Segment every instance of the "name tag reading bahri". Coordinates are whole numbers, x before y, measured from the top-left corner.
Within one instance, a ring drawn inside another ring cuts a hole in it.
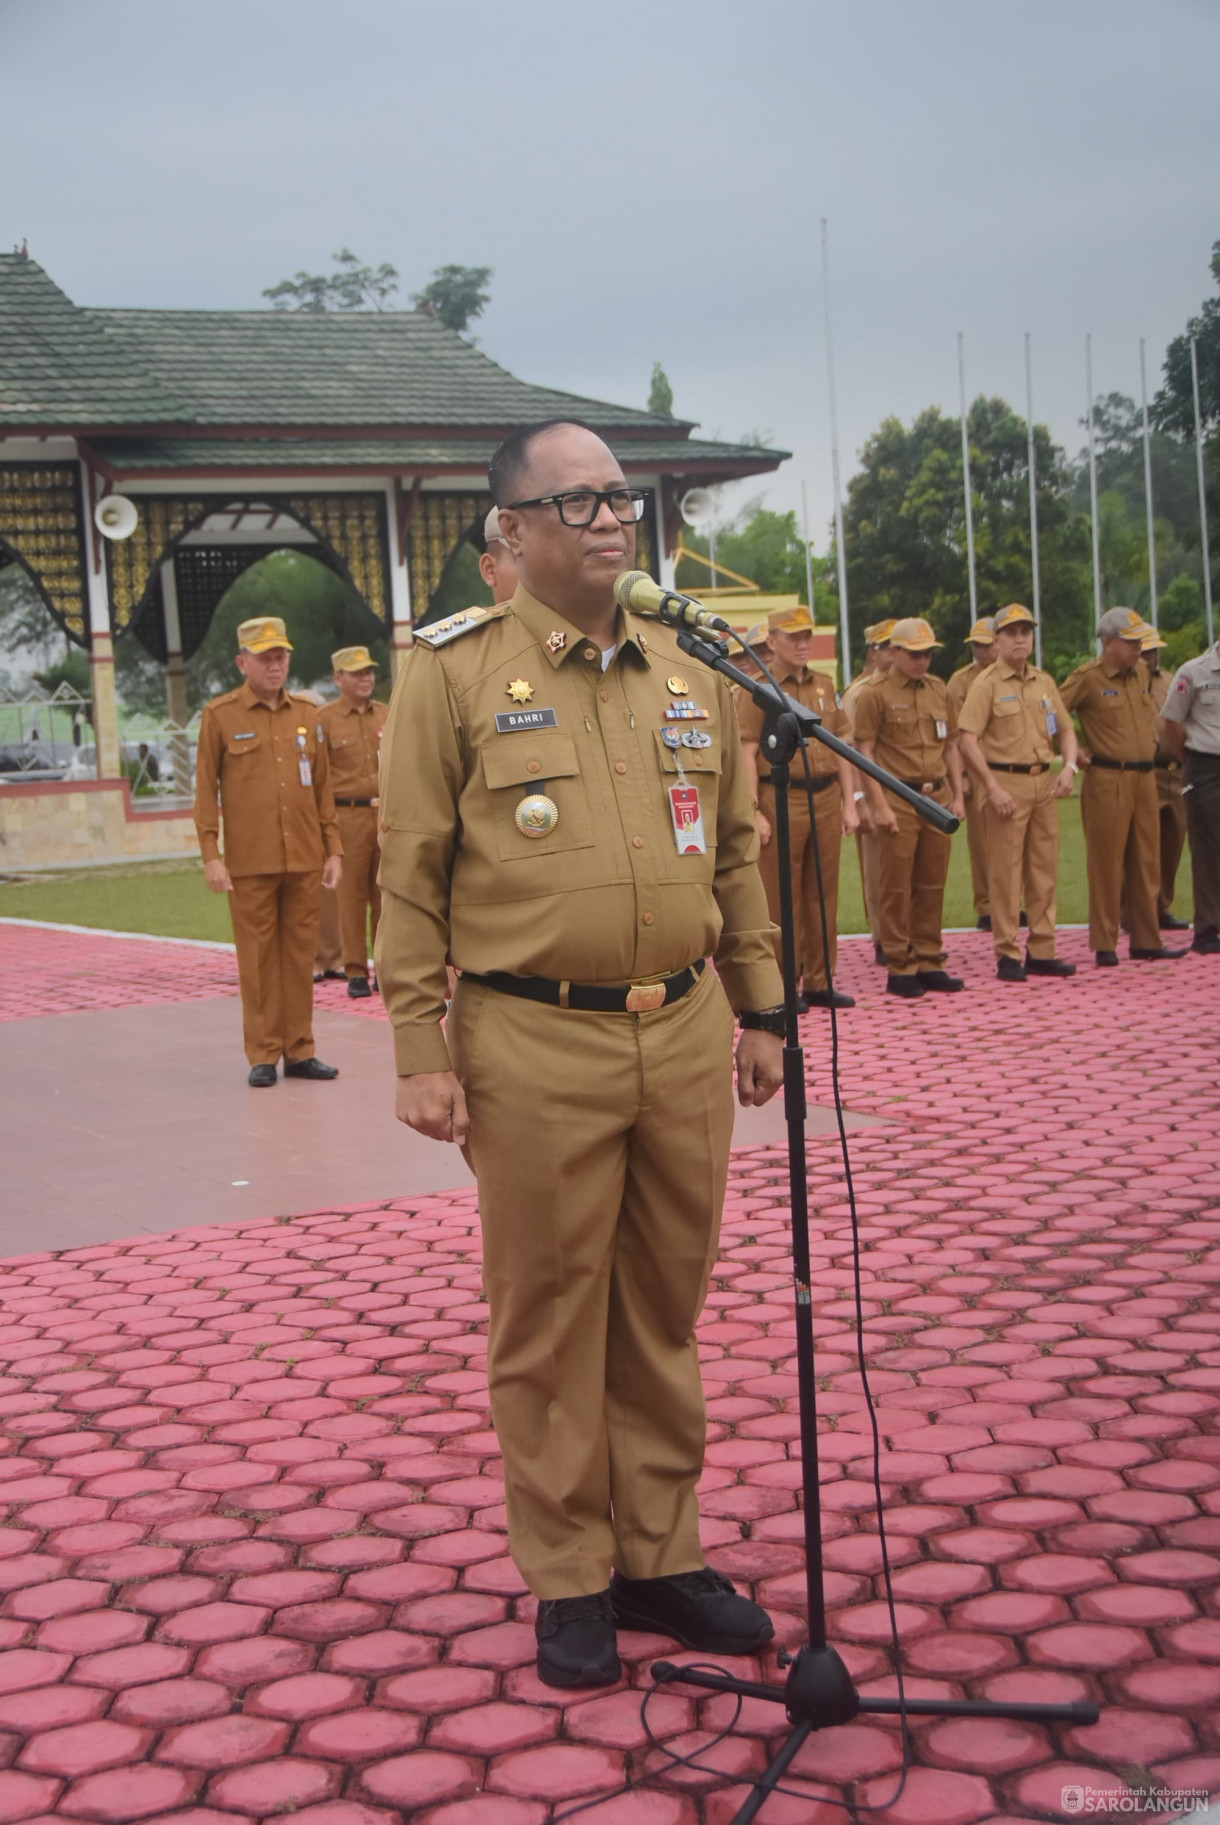
[[[549,707],[533,709],[524,709],[495,713],[496,732],[503,733],[544,728],[552,728],[557,726],[556,709]]]

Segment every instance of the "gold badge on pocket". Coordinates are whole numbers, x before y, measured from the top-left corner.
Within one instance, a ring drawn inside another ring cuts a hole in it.
[[[521,800],[515,808],[514,819],[517,829],[525,836],[531,838],[542,838],[552,833],[557,826],[559,815],[558,807],[549,796],[539,793],[529,795]]]

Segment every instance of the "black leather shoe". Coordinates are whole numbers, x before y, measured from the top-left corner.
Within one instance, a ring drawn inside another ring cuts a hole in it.
[[[353,978],[349,978],[347,982],[347,993],[350,998],[368,998],[372,995],[367,977],[358,976]]]
[[[610,1594],[608,1590],[588,1596],[539,1601],[534,1631],[538,1642],[536,1663],[539,1679],[549,1686],[567,1688],[616,1684],[621,1675]]]
[[[706,1567],[696,1571],[648,1580],[630,1580],[614,1573],[609,1592],[617,1625],[671,1637],[687,1648],[713,1653],[750,1654],[773,1638],[774,1629],[768,1614],[750,1600],[738,1594],[729,1578]]]
[[[1139,948],[1131,946],[1129,950],[1129,955],[1132,960],[1145,961],[1159,961],[1176,960],[1187,954],[1186,948],[1172,949],[1162,946],[1158,948]]]
[[[886,960],[884,949],[882,945],[878,943],[874,943],[874,964],[885,968]]]
[[[250,1070],[248,1076],[248,1084],[252,1087],[273,1087],[277,1082],[277,1069],[274,1063],[261,1063],[253,1066]]]
[[[798,993],[795,999],[795,1008],[798,1015],[808,1013],[810,1006],[809,998],[803,993]]]
[[[1220,954],[1220,933],[1214,928],[1209,928],[1204,931],[1196,934],[1191,945],[1191,950],[1196,953],[1203,954]]]
[[[1010,982],[1025,982],[1027,978],[1026,968],[1019,960],[1004,956],[997,960],[997,976],[999,980]]]
[[[914,975],[905,975],[890,973],[887,978],[886,993],[897,997],[914,999],[922,997],[926,991],[923,983]]]
[[[1119,961],[1117,952],[1113,950],[1098,950],[1095,954],[1095,962],[1097,967],[1118,967]]]
[[[1056,958],[1034,958],[1027,955],[1025,965],[1027,974],[1060,978],[1072,977],[1076,972],[1076,966]]]
[[[991,916],[987,914],[979,916],[976,922],[976,929],[980,931],[990,932],[992,928]]]
[[[290,1077],[317,1080],[329,1080],[335,1078],[340,1074],[338,1068],[324,1064],[316,1056],[308,1059],[285,1063],[284,1068],[285,1079]]]
[[[1158,922],[1160,930],[1182,931],[1191,929],[1189,922],[1179,919],[1171,912],[1166,912],[1161,915]]]
[[[952,976],[942,969],[927,971],[917,971],[917,979],[925,990],[944,993],[954,993],[962,991],[965,985],[963,980]]]
[[[809,1008],[844,1009],[856,1006],[855,999],[834,989],[809,992],[806,997]]]

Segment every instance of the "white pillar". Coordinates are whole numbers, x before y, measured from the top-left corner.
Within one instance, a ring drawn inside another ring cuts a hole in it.
[[[663,494],[666,478],[658,476],[654,483],[648,484],[653,486],[654,524],[653,533],[657,555],[658,581],[663,588],[670,590],[676,589],[675,564],[672,553],[667,548]]]
[[[92,472],[82,464],[83,499],[86,523],[83,528],[85,543],[88,624],[90,639],[91,704],[95,749],[96,774],[99,779],[121,778],[121,756],[115,683],[113,641],[109,609],[106,541],[92,523],[95,500]]]
[[[1205,450],[1201,416],[1196,337],[1192,336],[1190,345],[1197,471],[1207,638],[1209,649],[1215,641],[1209,537],[1206,498]]]
[[[401,483],[388,482],[386,488],[388,552],[390,579],[390,608],[391,612],[390,659],[392,677],[396,677],[403,661],[413,642],[409,567],[405,539],[400,539],[399,515],[403,497]]]

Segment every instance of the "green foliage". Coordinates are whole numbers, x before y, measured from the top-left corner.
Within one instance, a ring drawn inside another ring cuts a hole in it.
[[[455,264],[448,264],[435,269],[427,285],[420,291],[411,295],[411,301],[417,308],[434,317],[448,328],[459,333],[465,330],[469,322],[481,315],[490,298],[488,283],[493,275],[491,267],[467,267]]]
[[[807,591],[805,548],[797,523],[796,512],[780,513],[762,507],[757,500],[747,503],[734,519],[716,531],[715,552],[717,562],[753,580],[763,593],[797,593],[804,602]],[[816,620],[834,620],[834,600],[825,584],[819,585],[825,560],[814,558]],[[702,566],[682,565],[681,586],[696,592],[710,581],[710,572]],[[709,554],[707,535],[684,529],[683,539],[689,550]]]
[[[1180,574],[1158,595],[1158,620],[1162,632],[1167,634],[1181,630],[1196,622],[1202,630],[1205,626],[1205,607],[1202,587],[1190,575]],[[1206,640],[1201,640],[1199,651]]]
[[[674,399],[672,386],[661,363],[658,359],[653,364],[647,410],[659,416],[672,418]]]
[[[1195,434],[1193,388],[1190,345],[1192,337],[1196,339],[1201,413],[1204,434],[1220,425],[1220,243],[1220,239],[1213,244],[1209,268],[1219,293],[1204,302],[1198,315],[1188,320],[1185,331],[1170,343],[1163,363],[1164,384],[1154,403],[1154,411],[1159,425],[1183,441],[1193,443]]]
[[[386,262],[375,268],[361,263],[357,255],[345,247],[331,256],[338,270],[326,275],[314,275],[301,271],[262,292],[275,309],[318,313],[328,311],[384,310],[397,289],[399,276],[397,269]]]
[[[59,685],[65,683],[85,698],[91,694],[90,660],[82,649],[73,646],[66,654],[46,668],[34,674],[36,682],[49,692],[53,692]]]

